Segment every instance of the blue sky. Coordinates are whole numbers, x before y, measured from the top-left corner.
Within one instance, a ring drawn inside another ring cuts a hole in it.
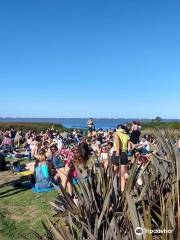
[[[33,117],[135,117],[153,118],[158,115],[165,118],[180,118],[179,96],[180,86],[180,1],[176,0],[126,0],[26,0],[8,0],[0,2],[0,73],[1,93],[0,116]]]

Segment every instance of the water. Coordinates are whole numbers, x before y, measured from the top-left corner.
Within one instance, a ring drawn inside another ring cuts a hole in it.
[[[87,118],[0,118],[0,122],[39,122],[58,123],[56,124],[61,123],[64,127],[69,128],[83,128],[83,129],[87,128]],[[119,124],[123,124],[128,122],[132,122],[133,120],[137,120],[141,122],[141,121],[145,122],[152,121],[149,119],[121,119],[123,118],[115,119],[109,119],[105,118],[97,119],[95,117],[94,121],[96,130],[97,129],[101,128],[105,129],[114,128]],[[176,121],[173,119],[171,119],[167,120],[167,119],[164,121]],[[178,121],[180,121],[180,120],[175,120]]]
[[[0,122],[40,122],[57,123],[61,123],[64,127],[69,128],[83,128],[83,129],[87,128],[87,120],[89,119],[83,118],[0,118]],[[114,128],[119,124],[125,123],[129,120],[121,119],[94,119],[95,127],[97,129],[101,128],[105,129]]]
[[[103,128],[101,129],[117,128],[115,127],[119,124],[122,124],[127,122],[127,120],[119,119],[94,119],[95,128],[98,129]],[[89,119],[62,119],[61,122],[65,127],[70,128],[87,128],[87,120]]]

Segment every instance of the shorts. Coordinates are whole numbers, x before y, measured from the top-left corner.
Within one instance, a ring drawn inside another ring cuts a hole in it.
[[[128,163],[128,157],[126,152],[119,153],[121,154],[118,156],[116,156],[116,152],[113,152],[113,154],[111,158],[111,161],[113,165],[118,166],[121,164],[122,165],[127,165]]]

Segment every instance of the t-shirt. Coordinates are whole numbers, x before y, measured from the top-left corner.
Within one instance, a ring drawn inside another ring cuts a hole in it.
[[[3,145],[12,145],[12,139],[8,137],[4,137],[3,141]]]
[[[106,153],[101,153],[100,158],[101,162],[103,160],[107,160],[108,158],[108,154]]]
[[[47,160],[51,162],[56,169],[58,169],[64,167],[64,163],[61,158],[60,156],[56,155],[49,157]]]
[[[71,146],[73,147],[68,146],[70,147],[63,147],[61,151],[60,152],[60,156],[63,160],[66,166],[67,165],[69,167],[71,167],[71,165],[74,159],[76,148],[77,147]],[[72,171],[71,174],[74,178],[77,177],[77,172],[75,168],[74,167],[70,170]]]
[[[112,147],[109,152],[110,156],[112,156],[114,151],[114,147]]]
[[[57,144],[58,150],[61,150],[63,145],[62,142],[62,140],[60,139],[55,138],[54,140],[53,138],[53,142],[55,142]]]
[[[92,144],[91,147],[94,152],[100,151],[99,150],[99,146],[96,144]]]
[[[144,142],[141,141],[140,143],[144,149],[145,148],[148,152],[150,149],[150,145],[148,141],[147,140]]]
[[[49,169],[47,164],[42,164],[44,165],[40,165],[35,168],[35,174],[36,182],[35,187],[38,188],[46,188],[50,187],[50,182]]]
[[[128,148],[129,135],[120,131],[117,130],[116,133],[117,133],[120,140],[120,145],[122,153],[123,152],[127,152]],[[118,151],[115,140],[114,141],[114,151]]]
[[[92,120],[88,120],[87,123],[88,127],[92,127],[94,124]]]

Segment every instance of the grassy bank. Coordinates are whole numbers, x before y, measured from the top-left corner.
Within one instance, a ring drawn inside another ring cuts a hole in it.
[[[70,129],[64,128],[62,124],[57,124],[42,122],[0,122],[0,130],[3,130],[13,128],[17,130],[22,130],[20,131],[26,132],[29,130],[31,130],[39,132],[43,130],[51,129],[53,125],[54,129],[56,129],[60,131],[64,131],[62,130],[69,131],[73,129]],[[151,121],[153,122],[143,122],[141,123],[142,127],[144,130],[148,129],[161,128],[180,129],[180,122],[167,122],[159,121],[161,122],[155,121]]]
[[[157,128],[161,128],[165,129],[163,128],[176,129],[180,129],[180,122],[161,122],[163,121],[157,122],[155,122],[151,121],[153,122],[149,122],[143,123],[141,124],[143,129],[150,129]]]
[[[64,130],[65,129],[62,124],[45,123],[43,122],[32,122],[34,123],[28,122],[0,122],[0,130],[8,129],[13,128],[17,130],[26,131],[31,130],[40,132],[39,131],[50,129],[51,129],[53,125],[54,129],[60,130]]]

